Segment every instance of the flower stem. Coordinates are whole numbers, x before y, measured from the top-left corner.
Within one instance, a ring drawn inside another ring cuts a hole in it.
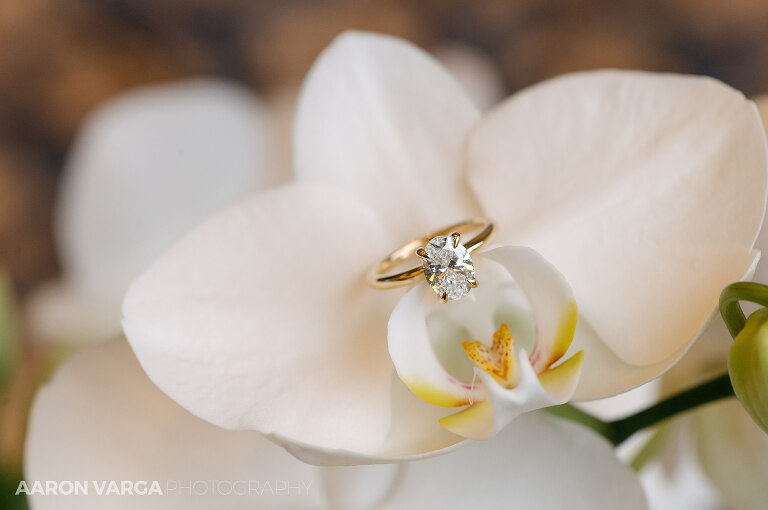
[[[735,395],[728,374],[724,374],[690,389],[665,399],[639,412],[618,420],[607,422],[601,420],[568,404],[547,408],[551,414],[585,425],[604,437],[615,446],[620,444],[636,432],[661,422],[678,414],[692,409],[701,405]]]
[[[746,317],[740,305],[739,301],[749,301],[760,305],[764,307],[768,307],[768,286],[751,282],[738,282],[725,287],[721,294],[719,307],[722,316],[733,338],[743,329],[746,322]]]
[[[581,410],[573,405],[567,404],[544,408],[544,410],[553,415],[567,420],[576,422],[593,430],[613,443],[613,438],[615,434],[614,430],[609,422],[605,422],[594,416]]]
[[[673,429],[673,425],[670,421],[666,421],[661,424],[653,428],[653,432],[650,437],[645,443],[639,452],[634,456],[630,462],[630,467],[636,472],[640,472],[648,462],[657,457],[665,445],[671,434]]]
[[[727,373],[663,400],[649,408],[627,417],[610,423],[615,432],[614,444],[618,445],[636,432],[688,410],[719,399],[734,396],[734,392],[731,384],[729,375]]]

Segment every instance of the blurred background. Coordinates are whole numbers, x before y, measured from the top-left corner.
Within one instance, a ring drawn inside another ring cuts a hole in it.
[[[638,3],[615,0],[580,0],[543,2],[536,0],[415,0],[411,1],[349,0],[0,0],[0,266],[1,270],[0,359],[0,508],[18,508],[24,501],[9,497],[21,477],[22,448],[27,410],[35,388],[64,354],[61,346],[39,341],[21,318],[28,299],[40,285],[58,277],[62,264],[54,237],[54,211],[61,176],[72,142],[87,116],[101,103],[133,87],[199,76],[220,76],[239,82],[272,104],[293,94],[315,57],[341,30],[355,28],[393,34],[442,54],[455,50],[493,68],[497,85],[505,95],[547,78],[570,71],[609,67],[711,75],[754,97],[768,91],[768,3],[763,0],[646,0]],[[472,63],[465,73],[472,80]]]

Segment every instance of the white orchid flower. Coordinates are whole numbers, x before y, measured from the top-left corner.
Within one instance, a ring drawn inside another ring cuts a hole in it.
[[[65,166],[56,209],[56,237],[61,259],[63,278],[40,289],[31,301],[27,318],[31,334],[43,340],[75,340],[84,343],[108,338],[120,332],[120,303],[128,284],[148,263],[165,250],[180,236],[208,216],[266,186],[276,185],[286,177],[277,172],[266,172],[268,139],[264,108],[259,100],[244,88],[228,81],[209,79],[189,79],[175,83],[144,87],[127,92],[96,110],[89,118],[79,134]]]
[[[520,505],[559,509],[565,501],[577,508],[646,508],[636,479],[616,459],[606,442],[580,427],[534,414],[518,421],[493,441],[463,449],[455,455],[414,464],[321,468],[305,465],[254,432],[229,432],[195,418],[161,393],[146,377],[124,340],[117,340],[76,354],[38,394],[30,420],[26,452],[25,478],[33,488],[34,481],[63,480],[118,481],[159,480],[165,496],[100,496],[92,485],[89,496],[30,495],[33,509],[139,508],[337,508],[462,508],[471,503],[513,500]],[[215,158],[219,147],[208,143],[205,159]],[[243,481],[248,481],[253,492],[243,497],[234,492],[243,490]],[[137,126],[130,136],[136,136],[156,126]],[[590,458],[590,471],[578,469],[584,458]],[[181,486],[196,483],[196,490],[185,492]],[[557,490],[551,490],[552,477],[565,479],[557,482]],[[609,476],[614,483],[607,490],[603,481]],[[156,107],[151,93],[143,97]],[[210,480],[220,481],[212,492]],[[121,152],[114,148],[113,158],[119,158]],[[166,100],[173,104],[181,99],[170,97]],[[110,122],[124,123],[119,115]],[[87,178],[78,183],[90,188]],[[151,167],[163,166],[159,163],[146,162]],[[295,488],[286,493],[287,483]],[[184,97],[184,86],[177,90]],[[131,176],[122,175],[121,183]]]
[[[342,36],[319,57],[302,90],[295,125],[295,183],[262,193],[208,220],[156,261],[129,289],[123,307],[125,333],[147,375],[169,396],[196,415],[224,428],[258,430],[308,462],[354,464],[412,459],[453,450],[467,437],[488,437],[522,412],[570,398],[597,399],[630,389],[664,372],[683,354],[715,308],[721,287],[744,276],[757,256],[752,249],[766,205],[766,138],[753,105],[737,92],[713,79],[614,71],[575,74],[546,82],[511,97],[483,117],[454,80],[430,57],[405,42],[383,36],[353,33]],[[480,280],[475,303],[465,300],[439,308],[423,283],[404,295],[367,288],[363,278],[369,267],[401,243],[424,232],[482,214],[498,221],[498,248],[475,257]],[[508,354],[515,376],[497,378],[491,374],[500,364],[488,357],[472,383],[472,361],[448,348],[467,340],[487,343],[504,321],[517,338]],[[446,408],[418,399],[412,392],[423,380],[430,388],[418,395],[439,405],[472,405],[466,409]]]
[[[87,495],[29,495],[33,510],[99,510],[242,509],[423,509],[427,508],[460,509],[477,504],[492,506],[507,501],[521,508],[552,510],[563,508],[640,510],[646,508],[641,488],[632,472],[616,460],[609,443],[577,425],[534,413],[518,420],[492,441],[475,443],[452,455],[411,463],[346,467],[316,467],[301,462],[255,432],[223,430],[191,415],[158,390],[143,372],[126,342],[121,338],[83,350],[69,359],[38,394],[31,413],[25,456],[25,479],[31,490],[35,481],[87,480],[91,483],[116,480],[157,482],[163,495],[98,495],[92,484]]]

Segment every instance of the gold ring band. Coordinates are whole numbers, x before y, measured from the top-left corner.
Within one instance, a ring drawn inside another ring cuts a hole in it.
[[[464,244],[467,252],[471,253],[489,242],[494,232],[495,226],[493,222],[484,218],[476,218],[452,225],[410,241],[391,253],[384,259],[370,269],[367,279],[369,284],[375,288],[380,289],[396,288],[410,284],[415,277],[424,273],[423,265],[392,274],[386,274],[394,267],[401,264],[416,255],[424,257],[417,253],[432,239],[439,236],[456,235],[456,240],[462,231],[481,231]]]

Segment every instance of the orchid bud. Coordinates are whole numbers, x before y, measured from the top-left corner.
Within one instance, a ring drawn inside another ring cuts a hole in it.
[[[731,382],[737,397],[752,419],[768,434],[768,308],[762,308],[752,314],[747,320],[745,326],[735,339],[729,354],[728,366]]]

